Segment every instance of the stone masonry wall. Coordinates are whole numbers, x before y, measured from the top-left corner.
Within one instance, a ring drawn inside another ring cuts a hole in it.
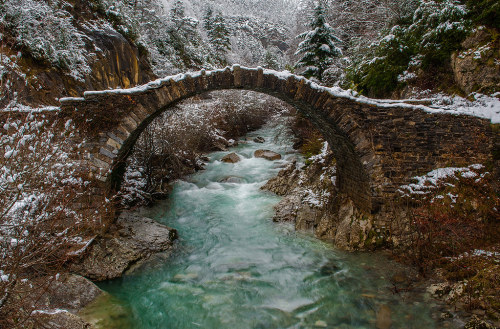
[[[90,155],[89,161],[96,179],[106,183],[111,190],[119,184],[123,170],[123,163],[143,129],[158,115],[182,100],[205,92],[224,89],[244,89],[257,91],[277,97],[297,107],[323,135],[328,142],[337,161],[338,171],[338,184],[341,192],[349,196],[359,210],[369,213],[375,213],[393,197],[398,186],[408,182],[411,177],[437,167],[465,165],[474,162],[484,162],[490,159],[493,133],[487,120],[466,116],[459,116],[443,113],[428,113],[438,111],[420,106],[398,103],[384,103],[369,99],[353,97],[342,91],[323,88],[301,77],[268,70],[243,68],[234,66],[226,69],[164,78],[136,88],[85,93],[84,98],[63,99],[61,115],[73,119],[89,141],[86,146]]]

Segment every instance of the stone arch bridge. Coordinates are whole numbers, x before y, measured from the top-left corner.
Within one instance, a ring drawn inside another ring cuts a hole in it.
[[[322,134],[329,144],[337,161],[339,190],[351,198],[359,210],[374,213],[388,200],[394,196],[399,186],[409,182],[411,177],[439,167],[467,165],[471,163],[484,162],[490,158],[492,146],[490,121],[469,116],[448,114],[441,110],[393,101],[383,101],[353,96],[344,90],[324,88],[300,76],[258,68],[246,68],[235,65],[222,70],[206,71],[163,78],[135,88],[85,92],[83,98],[61,98],[61,116],[70,118],[80,127],[82,136],[87,140],[85,147],[90,155],[88,161],[94,177],[111,190],[118,185],[123,174],[125,161],[140,134],[153,119],[180,101],[205,92],[228,89],[242,89],[255,91],[274,96],[296,107]]]

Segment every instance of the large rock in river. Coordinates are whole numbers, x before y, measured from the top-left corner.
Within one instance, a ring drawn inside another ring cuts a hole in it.
[[[151,219],[127,213],[123,213],[109,230],[107,235],[97,239],[85,256],[80,262],[72,265],[71,270],[72,271],[93,280],[99,281],[116,278],[121,276],[131,267],[155,254],[168,251],[171,249],[173,242],[177,237],[177,233],[175,229],[170,228]]]
[[[275,160],[279,160],[281,159],[281,155],[280,154],[269,150],[264,150],[260,149],[255,151],[254,156],[258,158],[262,158],[273,161]]]
[[[236,163],[240,161],[240,157],[235,153],[234,152],[226,155],[221,159],[222,162],[229,163]]]
[[[88,329],[93,328],[92,325],[80,317],[78,313],[98,298],[108,294],[100,289],[92,282],[78,275],[64,274],[54,279],[48,278],[52,280],[50,284],[44,292],[36,301],[36,309],[32,314],[32,318],[41,325],[39,327],[48,328],[81,329]]]

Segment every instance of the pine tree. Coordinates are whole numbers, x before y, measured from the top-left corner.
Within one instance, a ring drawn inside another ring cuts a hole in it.
[[[213,9],[210,7],[208,7],[205,12],[203,20],[204,22],[204,27],[206,31],[210,31],[212,30],[213,18]]]
[[[312,30],[300,34],[298,38],[304,39],[299,45],[295,54],[303,57],[296,63],[295,68],[305,67],[306,69],[303,74],[306,78],[314,77],[321,81],[324,71],[332,64],[335,57],[342,55],[342,52],[336,44],[342,42],[335,34],[334,29],[325,21],[325,10],[320,1],[316,6],[314,12],[310,26]]]
[[[215,17],[211,22],[211,28],[208,32],[208,36],[211,44],[217,55],[220,59],[224,61],[223,57],[225,53],[231,49],[231,45],[229,36],[230,34],[229,30],[227,29],[225,21],[221,13],[218,13]]]
[[[184,23],[185,12],[185,8],[183,3],[182,0],[177,0],[173,5],[170,11],[170,15],[173,22],[176,26],[176,27],[181,28]]]
[[[274,70],[278,70],[280,69],[280,65],[278,62],[278,60],[275,54],[273,54],[270,50],[266,50],[266,54],[265,52],[263,59],[265,69],[266,68]]]
[[[185,16],[185,8],[182,0],[177,0],[173,5],[170,11],[171,25],[168,32],[169,38],[168,43],[174,50],[179,59],[183,62],[186,67],[198,67],[203,61],[198,51],[201,41],[201,36],[199,35],[197,27],[199,22],[194,18]]]

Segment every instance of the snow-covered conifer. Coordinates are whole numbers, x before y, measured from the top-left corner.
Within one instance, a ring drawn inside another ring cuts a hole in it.
[[[213,18],[213,10],[211,7],[207,7],[209,8],[206,8],[203,19],[204,23],[204,27],[207,32],[212,30]]]
[[[319,1],[314,10],[310,24],[311,30],[300,34],[297,38],[305,39],[299,44],[295,54],[302,56],[295,66],[298,68],[305,67],[304,76],[308,77],[314,77],[321,81],[323,73],[332,63],[334,58],[340,56],[342,53],[341,49],[336,45],[342,41],[336,35],[334,29],[325,21],[325,11],[322,3]]]
[[[211,28],[208,32],[208,34],[211,45],[215,51],[216,54],[222,62],[225,62],[224,56],[227,51],[231,49],[231,45],[229,37],[230,33],[227,27],[224,19],[220,11],[211,22]]]
[[[269,50],[267,50],[263,58],[263,66],[266,68],[276,70],[280,70],[280,64],[278,61],[277,57],[274,53]]]

